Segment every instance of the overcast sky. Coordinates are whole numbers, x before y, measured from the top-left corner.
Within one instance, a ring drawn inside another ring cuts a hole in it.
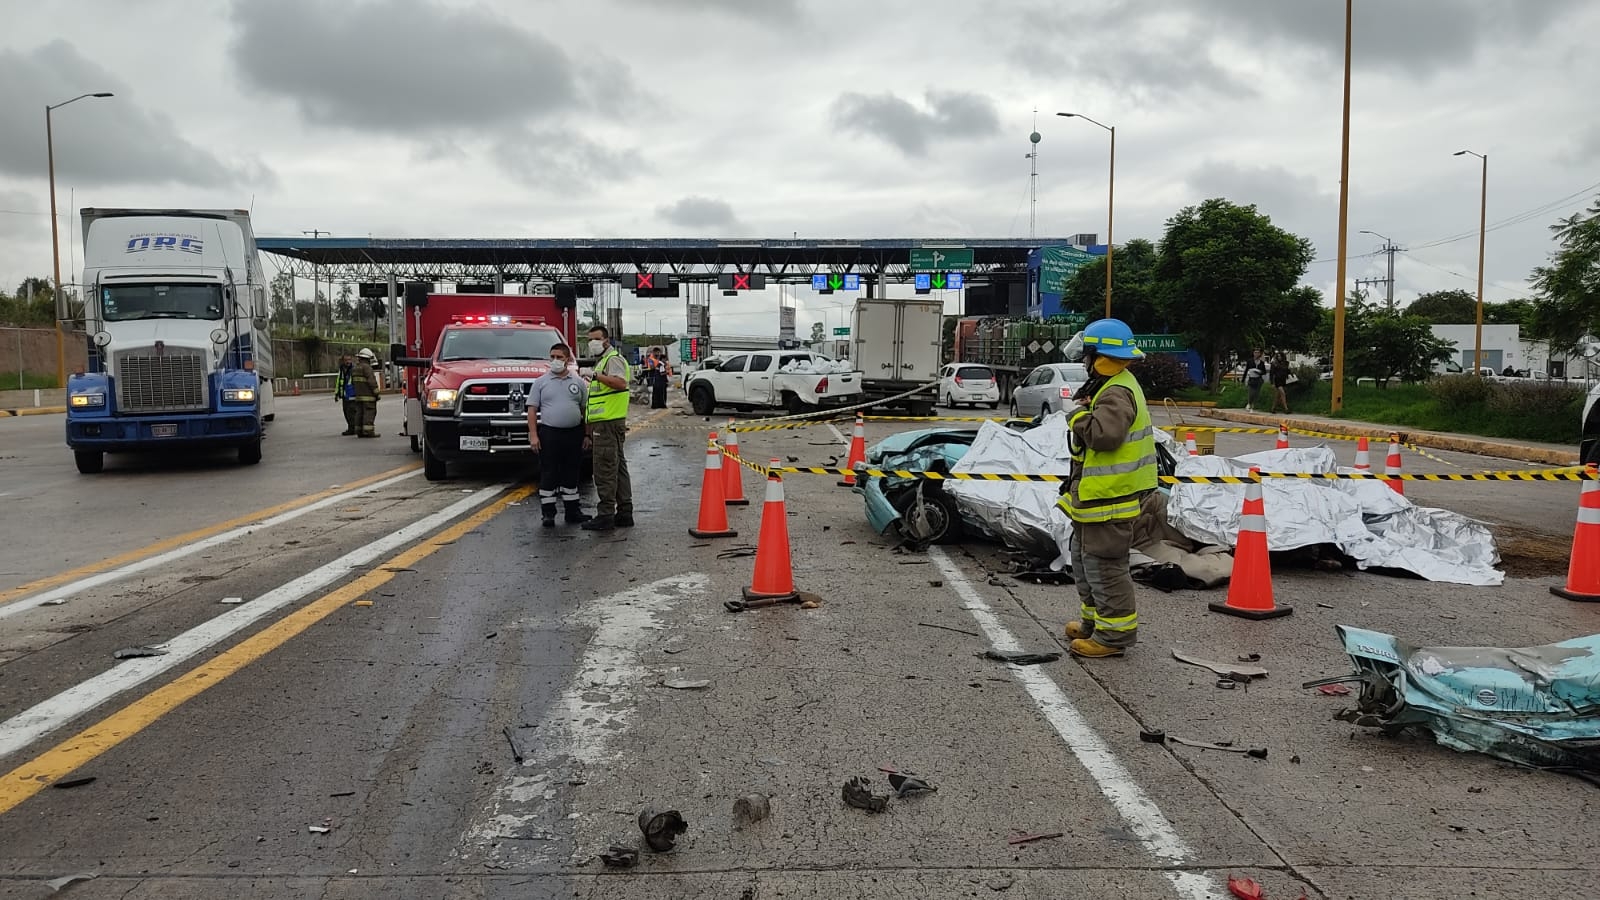
[[[1028,134],[1040,113],[1039,235],[1105,232],[1106,133],[1053,113],[1077,110],[1118,128],[1117,237],[1158,239],[1167,216],[1212,195],[1252,204],[1317,247],[1307,281],[1331,294],[1336,244],[1343,4],[1335,0],[980,0],[939,4],[906,0],[257,0],[236,2],[0,0],[0,285],[51,271],[43,106],[87,91],[114,90],[116,98],[82,101],[54,114],[64,277],[68,280],[67,211],[80,206],[253,207],[257,234],[410,237],[1022,237],[1028,234]],[[1593,91],[1600,83],[1600,5],[1582,0],[1357,0],[1350,203],[1352,278],[1382,276],[1374,230],[1411,249],[1397,258],[1397,294],[1475,286],[1479,161],[1450,155],[1463,147],[1490,155],[1489,223],[1538,212],[1488,233],[1487,298],[1522,296],[1528,272],[1551,251],[1547,226],[1600,193],[1600,126]],[[718,298],[712,308],[717,332],[776,334],[775,297]],[[627,328],[683,327],[682,303],[624,298]],[[837,313],[827,301],[801,291],[800,326]]]

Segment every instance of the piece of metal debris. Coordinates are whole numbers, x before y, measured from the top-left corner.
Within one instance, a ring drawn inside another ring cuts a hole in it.
[[[1176,736],[1168,736],[1167,740],[1182,745],[1199,749],[1216,750],[1247,755],[1254,758],[1265,759],[1269,753],[1266,749],[1248,749],[1234,746],[1232,741],[1222,742],[1210,742],[1196,741]]]
[[[606,867],[613,868],[631,868],[637,865],[639,857],[639,851],[635,848],[623,845],[611,845],[607,850],[599,854],[599,858]]]
[[[887,775],[891,787],[900,798],[915,794],[936,792],[937,788],[921,777],[907,772],[894,772]]]
[[[221,599],[220,603],[226,605],[235,605],[244,603],[244,598],[240,597],[225,597]]]
[[[169,651],[161,647],[145,646],[137,646],[120,649],[113,653],[114,659],[127,659],[159,656],[166,655]]]
[[[711,680],[699,679],[666,679],[661,682],[661,686],[676,690],[698,690],[708,688],[711,684]]]
[[[1236,674],[1254,678],[1266,677],[1268,673],[1264,668],[1236,663],[1225,663],[1205,658],[1176,648],[1171,652],[1174,658],[1185,663],[1207,669],[1219,675],[1227,676]]]
[[[856,775],[846,780],[842,787],[842,799],[847,805],[875,813],[883,812],[888,802],[888,797],[873,792],[870,780],[865,776]]]
[[[332,830],[327,826],[315,825],[311,825],[307,827],[308,832],[316,834],[327,834]]]
[[[1320,601],[1315,604],[1317,607],[1329,609],[1335,609],[1336,607],[1332,604]]]
[[[920,627],[926,627],[949,631],[975,637],[981,636],[976,632],[950,626],[933,623],[920,622],[916,624]]]
[[[656,852],[668,852],[674,849],[676,838],[687,830],[687,825],[678,810],[657,811],[654,807],[647,807],[638,815],[638,824],[650,849]]]
[[[1064,836],[1064,832],[1049,832],[1043,833],[1019,834],[1008,839],[1008,844],[1013,845],[1022,845],[1044,840],[1060,838]]]
[[[68,602],[68,598],[58,598],[50,600],[44,601],[39,605],[47,605],[56,606],[63,605]]]
[[[1055,652],[1036,653],[1021,651],[1003,651],[991,649],[980,654],[985,658],[1021,666],[1033,665],[1058,661],[1061,657],[1061,653]]]
[[[753,793],[736,798],[733,805],[733,816],[736,821],[747,824],[763,820],[770,815],[770,800],[766,795]]]
[[[61,780],[53,783],[52,787],[56,789],[69,789],[84,786],[92,783],[96,781],[98,777],[92,776],[81,777]]]
[[[92,880],[98,877],[98,873],[76,873],[52,879],[44,883],[50,888],[52,892],[58,892],[74,882]]]
[[[508,725],[503,728],[503,733],[510,745],[513,754],[514,760],[518,765],[522,765],[525,760],[525,755],[521,746],[516,737],[515,732],[512,726]]]

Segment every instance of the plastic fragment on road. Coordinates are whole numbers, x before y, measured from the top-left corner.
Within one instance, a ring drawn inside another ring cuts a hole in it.
[[[882,813],[887,806],[888,796],[874,793],[870,780],[865,776],[856,775],[851,777],[844,782],[841,792],[842,798],[847,805],[874,813]]]
[[[1224,676],[1239,675],[1249,678],[1265,678],[1269,673],[1264,667],[1218,662],[1175,647],[1171,653],[1175,659],[1185,663],[1207,669],[1216,674]]]
[[[331,831],[331,827],[320,825],[307,825],[307,832],[315,834],[326,834]]]
[[[638,849],[622,845],[611,845],[607,850],[599,854],[599,858],[604,866],[611,868],[631,868],[637,865],[639,858]]]
[[[921,777],[907,772],[891,772],[887,777],[891,787],[895,790],[897,796],[904,797],[921,793],[929,793],[936,792],[937,788]]]
[[[668,852],[674,849],[676,839],[689,828],[678,810],[673,809],[658,811],[653,807],[647,807],[638,815],[638,824],[649,848],[656,852]]]
[[[221,599],[220,603],[224,605],[235,605],[244,603],[244,598],[240,597],[225,597]]]
[[[1020,651],[1002,651],[991,649],[983,652],[981,656],[989,660],[998,661],[1020,666],[1027,666],[1057,661],[1062,657],[1060,652],[1049,652],[1039,653]]]
[[[1039,841],[1064,837],[1064,832],[1046,832],[1042,833],[1027,833],[1016,835],[1008,839],[1008,844],[1015,846],[1027,844]]]
[[[1230,876],[1227,885],[1229,892],[1236,898],[1240,900],[1264,900],[1264,894],[1262,886],[1252,879]]]
[[[98,877],[98,873],[76,873],[59,877],[45,882],[52,892],[58,892],[71,884],[80,881],[92,880]]]
[[[368,600],[356,600],[352,605],[356,607],[374,607],[374,601]]]
[[[169,651],[165,648],[153,646],[137,646],[119,649],[113,653],[114,658],[119,660],[159,656],[166,655]]]
[[[1346,686],[1342,684],[1324,684],[1317,687],[1318,692],[1323,695],[1330,696],[1345,696],[1351,694],[1351,690]]]
[[[53,783],[52,787],[56,789],[70,789],[88,785],[96,781],[98,777],[92,776],[85,776],[76,778],[64,779]]]
[[[44,601],[39,605],[44,605],[57,606],[66,604],[68,602],[68,598],[56,598],[54,599]]]
[[[675,690],[699,690],[707,688],[711,685],[711,681],[702,679],[667,679],[661,682],[662,686]]]
[[[745,824],[761,821],[770,815],[770,798],[764,794],[751,793],[736,798],[733,804],[733,816],[736,821]]]

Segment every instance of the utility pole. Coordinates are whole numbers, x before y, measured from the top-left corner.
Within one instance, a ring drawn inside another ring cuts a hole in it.
[[[1344,39],[1344,64],[1341,142],[1340,185],[1338,213],[1336,292],[1333,344],[1333,367],[1331,389],[1331,411],[1336,413],[1342,410],[1344,398],[1344,369],[1346,312],[1347,242],[1349,179],[1349,163],[1353,0],[1346,0]]]
[[[320,336],[320,305],[317,301],[317,294],[320,281],[320,274],[319,267],[314,264],[313,275],[313,313],[314,317],[313,328],[313,333]],[[314,229],[309,231],[302,231],[303,234],[310,235],[315,239],[319,238],[324,235],[330,235],[330,232]],[[329,288],[331,295],[331,279],[330,277]]]
[[[1363,230],[1359,233],[1380,237],[1385,241],[1385,245],[1378,251],[1387,254],[1387,279],[1359,279],[1355,282],[1358,288],[1364,285],[1384,284],[1386,288],[1385,301],[1387,310],[1391,312],[1395,311],[1394,290],[1395,285],[1394,264],[1394,253],[1403,252],[1403,248],[1398,247],[1390,238],[1374,231]]]

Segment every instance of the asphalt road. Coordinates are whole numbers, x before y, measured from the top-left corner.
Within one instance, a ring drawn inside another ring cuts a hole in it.
[[[730,511],[736,539],[693,540],[706,424],[675,412],[636,430],[630,442],[639,527],[605,536],[541,527],[515,472],[472,473],[437,485],[403,472],[337,492],[415,462],[402,439],[343,439],[333,403],[283,403],[262,465],[113,462],[102,476],[78,476],[49,418],[0,420],[3,586],[0,631],[0,897],[50,897],[49,878],[95,874],[64,889],[83,898],[320,897],[1224,897],[1229,876],[1253,877],[1275,898],[1590,896],[1600,877],[1585,829],[1594,787],[1441,748],[1425,737],[1387,738],[1331,718],[1348,701],[1299,688],[1301,680],[1349,670],[1331,631],[1339,623],[1386,630],[1418,644],[1535,644],[1596,631],[1600,610],[1550,597],[1551,574],[1473,589],[1362,573],[1277,572],[1277,596],[1295,615],[1260,624],[1207,613],[1208,592],[1141,593],[1141,644],[1125,659],[1013,667],[979,657],[985,649],[1060,650],[1060,626],[1077,608],[1073,589],[1015,583],[999,548],[977,544],[897,555],[865,526],[860,498],[822,476],[785,481],[795,579],[822,604],[727,613],[721,605],[750,583],[764,487],[745,472],[750,507]],[[1415,496],[1555,541],[1570,533],[1576,485],[1407,485]],[[595,860],[612,843],[638,844],[640,809],[677,808],[689,824],[676,849],[612,871]],[[840,783],[859,773],[885,789],[881,766],[918,771],[939,788],[872,814],[842,804]],[[842,448],[827,428],[744,434],[743,454],[822,462]],[[1257,652],[1271,675],[1235,691],[1169,655],[1181,643],[1222,661]],[[1267,759],[1139,741],[1148,730],[1269,750]],[[152,543],[222,527],[156,565],[133,571]],[[754,823],[734,816],[735,798],[768,796],[771,815]],[[261,509],[295,503],[290,520],[228,526]],[[1270,446],[1271,438],[1222,436],[1223,453]],[[161,646],[164,656],[114,660],[117,649]],[[76,567],[67,582],[18,592]]]

